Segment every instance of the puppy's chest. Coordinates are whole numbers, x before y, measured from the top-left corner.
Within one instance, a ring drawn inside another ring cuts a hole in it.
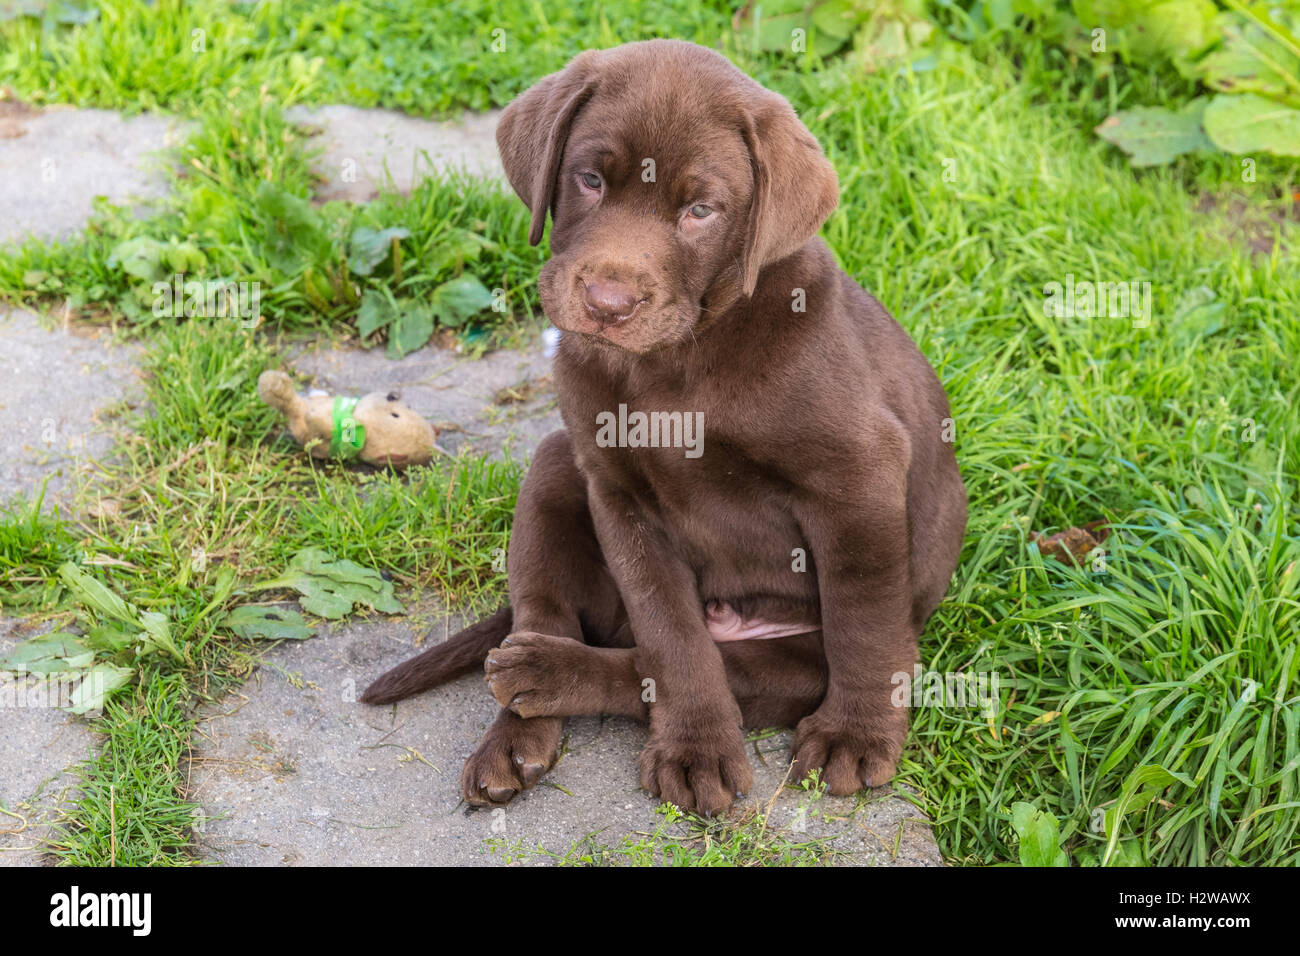
[[[789,503],[789,478],[781,464],[764,460],[753,451],[763,446],[764,420],[760,395],[753,395],[742,410],[735,407],[739,391],[717,376],[695,387],[683,381],[642,383],[584,382],[585,388],[561,388],[561,408],[582,469],[593,479],[626,494],[642,519],[659,528],[700,575],[701,583],[717,580],[717,590],[768,590],[755,580],[788,573],[792,551],[805,547]],[[557,362],[557,380],[567,385]]]
[[[761,593],[791,593],[804,590],[788,575],[792,554],[807,547],[786,495],[779,486],[744,468],[729,469],[724,463],[716,464],[706,479],[684,489],[676,485],[663,486],[645,501],[647,512],[656,514],[666,534],[699,575],[703,592],[709,595],[731,595]]]
[[[792,512],[784,484],[721,440],[697,458],[687,457],[679,447],[603,446],[590,439],[580,452],[585,470],[599,481],[607,481],[629,494],[640,517],[658,528],[699,575],[702,588],[710,594],[729,595],[756,593],[802,594],[801,580],[789,576],[792,555],[807,548]]]

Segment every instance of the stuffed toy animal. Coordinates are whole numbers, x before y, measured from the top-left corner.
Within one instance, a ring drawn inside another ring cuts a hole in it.
[[[310,445],[310,454],[316,458],[358,459],[374,466],[390,465],[400,467],[426,463],[439,448],[436,443],[436,431],[428,421],[398,400],[397,393],[374,392],[358,398],[332,397],[319,391],[302,396],[297,393],[289,376],[281,371],[267,370],[258,379],[258,393],[263,401],[286,415],[292,435],[299,444]]]

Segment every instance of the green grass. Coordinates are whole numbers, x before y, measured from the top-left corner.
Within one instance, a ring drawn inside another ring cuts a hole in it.
[[[729,47],[738,64],[790,97],[838,167],[842,204],[823,232],[845,268],[900,318],[939,371],[951,398],[972,514],[961,567],[921,646],[928,670],[998,673],[1003,694],[996,714],[918,707],[899,776],[931,816],[946,859],[973,865],[1017,860],[1010,806],[1024,800],[1056,816],[1072,863],[1293,864],[1300,860],[1300,691],[1297,483],[1300,478],[1300,335],[1293,162],[1259,157],[1255,183],[1243,183],[1236,157],[1195,155],[1164,169],[1136,171],[1089,131],[1114,109],[1185,99],[1188,86],[1172,72],[1103,68],[1054,47],[1006,37],[943,49],[931,72],[865,76],[813,58],[750,57]],[[239,589],[279,571],[297,548],[317,545],[463,604],[490,604],[504,589],[490,558],[507,536],[520,468],[471,460],[440,462],[402,477],[310,463],[282,436],[252,386],[286,344],[274,336],[315,330],[354,335],[355,304],[335,281],[353,228],[408,228],[403,268],[384,263],[362,287],[417,299],[463,267],[509,295],[503,329],[531,321],[542,249],[527,248],[523,206],[493,186],[434,180],[357,210],[329,203],[308,216],[309,234],[297,235],[268,207],[263,182],[305,201],[313,188],[301,137],[281,115],[290,102],[378,103],[422,112],[499,104],[581,47],[657,34],[716,39],[729,11],[718,6],[617,4],[539,15],[537,8],[433,7],[409,17],[407,4],[265,4],[240,9],[209,32],[206,58],[176,57],[193,24],[217,19],[218,4],[106,4],[100,22],[76,29],[0,24],[0,78],[26,98],[173,110],[198,119],[172,202],[152,220],[105,208],[88,234],[65,245],[0,253],[0,294],[26,302],[72,299],[89,313],[129,324],[148,341],[148,404],[97,485],[56,519],[22,503],[0,516],[0,585],[29,603],[58,604],[52,568],[80,552],[122,562],[95,572],[131,601],[171,615],[189,658],[142,674],[143,686],[183,708],[195,686],[216,688],[252,665],[251,649],[220,630],[209,607],[221,567],[236,569]],[[228,320],[159,321],[123,310],[138,283],[109,262],[114,246],[138,235],[201,249],[209,274],[260,278],[269,326],[253,333]],[[565,863],[797,863],[822,850],[754,841],[743,824],[707,838],[692,830],[583,841]],[[1121,318],[1045,318],[1044,285],[1070,275],[1085,281],[1150,281],[1153,301],[1149,327]],[[123,860],[183,855],[167,736],[132,736],[159,814]],[[1108,520],[1105,564],[1076,569],[1039,558],[1029,534]],[[106,863],[100,786],[67,859]],[[428,265],[467,231],[491,240],[474,261]],[[508,55],[481,55],[482,32],[497,21],[522,42]],[[109,782],[131,747],[116,738],[87,773]],[[165,58],[172,69],[123,68]],[[39,35],[39,58],[16,53]],[[195,548],[208,556],[207,570],[194,571]]]
[[[0,506],[0,581],[9,604],[19,605],[38,600],[50,575],[63,563],[75,556],[75,539],[60,516],[57,507],[47,511],[43,509],[45,490],[44,485],[40,493],[29,500],[20,496]]]
[[[53,850],[61,863],[69,865],[110,866],[160,866],[192,864],[193,827],[201,823],[200,807],[184,799],[185,763],[193,722],[186,710],[190,691],[179,677],[167,679],[146,670],[134,695],[110,701],[94,728],[107,734],[100,755],[82,766],[79,792]]]
[[[712,45],[730,27],[731,5],[713,0],[628,0],[615,4],[587,1],[574,4],[510,3],[470,0],[447,4],[431,0],[345,0],[327,5],[305,0],[234,4],[218,0],[156,0],[109,0],[94,5],[101,15],[89,24],[70,27],[24,18],[0,24],[0,84],[10,84],[27,99],[132,110],[153,109],[192,113],[210,90],[266,90],[278,103],[349,103],[431,113],[464,108],[483,109],[504,104],[543,74],[560,68],[581,49],[661,36],[675,36]]]

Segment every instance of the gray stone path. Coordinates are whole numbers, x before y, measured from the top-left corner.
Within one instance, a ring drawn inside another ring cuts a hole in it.
[[[112,446],[117,421],[109,414],[114,405],[135,396],[141,386],[134,360],[139,347],[112,343],[106,331],[81,327],[43,326],[33,312],[0,309],[0,379],[6,383],[0,394],[0,434],[6,436],[7,453],[0,457],[0,507],[13,502],[14,495],[36,496],[47,479],[43,510],[48,513],[57,508],[66,515],[74,486]],[[0,807],[0,847],[0,866],[42,864],[42,842],[49,838],[75,780],[65,769],[93,755],[97,738],[87,723],[50,706],[8,706],[9,695],[4,693],[0,711]],[[7,654],[18,641],[50,631],[51,626],[3,617],[5,595],[0,591],[0,655]],[[0,692],[10,689],[6,677],[0,674]]]
[[[315,194],[318,201],[339,200],[364,203],[374,198],[383,184],[389,181],[398,192],[407,193],[417,179],[433,170],[457,169],[476,176],[504,178],[495,141],[499,110],[481,114],[467,113],[457,121],[429,121],[393,111],[340,106],[327,106],[314,109],[295,107],[287,111],[285,116],[312,132],[308,146],[322,152],[316,163],[322,181]]]
[[[43,855],[43,842],[51,837],[61,815],[61,809],[75,790],[75,777],[65,770],[94,755],[98,739],[87,723],[50,706],[31,706],[45,701],[22,694],[22,689],[6,674],[0,674],[0,739],[0,850],[0,866],[37,865],[48,861]],[[50,627],[26,624],[15,619],[0,617],[0,656],[7,655],[19,641],[50,631]],[[9,707],[10,696],[23,706]]]
[[[81,230],[91,215],[94,196],[102,195],[119,204],[135,197],[145,200],[165,195],[166,183],[154,154],[172,144],[183,134],[183,125],[169,119],[145,114],[125,119],[111,111],[51,107],[36,111],[11,101],[0,101],[0,213],[0,243],[19,241],[31,236],[43,239],[63,239]]]
[[[112,448],[115,423],[110,413],[113,406],[140,393],[139,373],[134,363],[140,347],[113,343],[107,331],[80,326],[43,326],[35,314],[25,310],[7,310],[0,305],[0,379],[6,383],[0,391],[0,435],[5,436],[6,453],[0,457],[0,506],[18,493],[36,495],[47,477],[45,511],[64,499],[76,476]]]
[[[645,730],[625,720],[580,719],[568,724],[568,753],[543,783],[499,814],[459,806],[458,771],[497,708],[477,674],[391,708],[369,708],[354,701],[369,680],[410,654],[432,619],[434,641],[461,625],[455,614],[431,605],[419,617],[353,619],[303,643],[289,642],[266,652],[263,665],[244,686],[202,715],[190,781],[205,810],[198,838],[204,858],[233,865],[500,863],[486,841],[559,852],[597,830],[597,843],[616,844],[627,834],[649,832],[655,825],[652,801],[636,787],[636,761]],[[111,446],[105,411],[138,386],[134,348],[112,345],[103,335],[41,326],[33,314],[12,309],[0,319],[1,431],[18,454],[0,459],[0,499],[35,490],[48,475],[55,500],[64,493],[78,449],[100,456]],[[339,394],[398,389],[410,405],[439,425],[444,449],[526,456],[558,422],[546,359],[538,343],[474,359],[432,346],[390,363],[381,351],[302,345],[290,351],[287,362],[322,388]],[[157,195],[146,155],[166,144],[168,121],[143,116],[129,121],[96,111],[50,110],[35,116],[0,102],[0,168],[24,170],[22,179],[0,178],[0,243],[27,235],[67,236],[85,225],[94,195]],[[369,199],[387,164],[397,188],[408,188],[428,157],[499,175],[492,138],[495,116],[474,117],[463,127],[337,106],[308,114],[324,152],[320,164],[327,198]],[[20,816],[0,815],[0,864],[39,862],[38,848],[71,781],[63,769],[86,757],[95,740],[86,724],[52,709],[0,714],[0,804]],[[788,790],[776,795],[769,825],[788,829],[798,818],[807,824],[792,837],[833,836],[840,862],[898,865],[942,865],[928,826],[909,801],[878,792],[855,814],[852,800],[823,799],[799,814],[804,795]],[[788,734],[759,742],[753,799],[766,803],[776,792],[788,759]],[[0,620],[0,650],[50,627]],[[41,160],[54,154],[58,197],[39,183]],[[357,178],[341,175],[347,159],[356,159]]]
[[[416,864],[483,865],[503,862],[490,851],[494,841],[510,848],[564,854],[574,843],[599,830],[596,842],[616,846],[625,835],[654,830],[654,802],[637,787],[637,756],[646,736],[643,727],[624,719],[581,718],[568,721],[566,755],[538,786],[499,811],[470,809],[460,801],[459,770],[498,709],[477,673],[391,707],[371,707],[354,701],[366,683],[413,652],[413,630],[406,621],[353,621],[334,627],[328,636],[280,645],[241,693],[228,697],[201,722],[191,780],[208,817],[200,834],[204,858],[236,865],[411,865]],[[787,788],[773,802],[768,828],[792,839],[830,838],[835,862],[880,865],[943,865],[923,816],[905,799],[880,795],[854,815],[852,798],[826,798],[816,801]],[[749,800],[765,807],[777,790],[789,761],[789,734],[757,742],[763,761],[750,751],[757,781]],[[463,625],[463,618],[423,609],[435,617],[435,641]],[[549,863],[547,855],[533,854],[528,862]]]

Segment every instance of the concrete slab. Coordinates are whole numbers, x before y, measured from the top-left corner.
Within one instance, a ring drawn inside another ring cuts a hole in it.
[[[146,114],[125,118],[112,111],[58,107],[35,109],[13,101],[0,101],[0,206],[0,244],[20,242],[30,236],[42,239],[63,239],[83,229],[91,215],[95,196],[105,196],[119,205],[133,198],[145,201],[165,195],[168,186],[156,154],[180,142],[185,127],[172,119]]]
[[[313,640],[286,643],[267,653],[264,666],[243,690],[209,710],[194,741],[191,796],[203,802],[206,818],[200,838],[203,858],[231,865],[501,865],[505,860],[490,850],[493,842],[529,853],[520,862],[539,866],[553,861],[536,847],[559,855],[594,832],[594,842],[614,846],[627,834],[651,832],[656,824],[653,801],[637,787],[636,764],[645,729],[626,719],[570,719],[566,755],[538,786],[499,811],[471,809],[460,803],[459,772],[498,708],[477,674],[392,707],[374,708],[354,701],[370,680],[412,653],[416,630],[407,619],[344,622]],[[827,797],[814,802],[790,789],[775,797],[768,829],[782,828],[791,839],[831,838],[837,863],[876,865],[943,865],[921,813],[900,796],[882,794],[854,814],[854,800]],[[789,759],[789,734],[758,742],[764,762],[752,756],[757,781],[750,801],[766,806],[779,787]],[[462,627],[461,617],[429,610],[438,617],[432,641]]]
[[[11,677],[0,673],[0,807],[0,867],[50,864],[52,860],[45,851],[45,842],[51,838],[76,785],[76,778],[66,769],[94,755],[98,739],[86,722],[48,704],[42,696],[24,696],[17,687],[11,695]],[[0,656],[8,654],[17,643],[51,629],[0,617]]]
[[[522,461],[548,433],[562,426],[550,376],[550,359],[544,355],[540,336],[520,348],[504,348],[476,359],[436,345],[429,345],[395,361],[388,360],[383,349],[336,348],[321,344],[299,348],[289,362],[294,369],[310,377],[313,386],[334,394],[358,395],[373,391],[397,391],[407,405],[433,422],[439,431],[439,445],[454,455],[463,450],[483,454],[508,455]]]
[[[315,167],[322,181],[315,192],[318,201],[341,200],[357,203],[372,200],[388,180],[398,192],[408,193],[416,181],[432,172],[455,168],[477,176],[504,178],[494,137],[500,111],[479,114],[467,113],[455,120],[426,120],[394,111],[343,106],[327,106],[314,109],[295,106],[285,113],[290,120],[310,130],[309,147],[322,151]]]
[[[141,386],[136,361],[139,345],[112,343],[107,330],[76,326],[45,327],[31,311],[0,309],[0,377],[6,384],[0,395],[0,434],[5,435],[6,453],[0,457],[0,504],[20,493],[34,496],[49,477],[45,508],[65,500],[77,474],[112,447],[114,424],[107,420],[107,410],[116,403],[133,398]]]

